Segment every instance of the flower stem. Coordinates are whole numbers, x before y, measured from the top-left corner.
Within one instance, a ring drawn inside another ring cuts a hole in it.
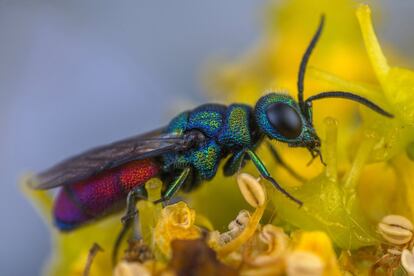
[[[331,117],[327,117],[324,121],[326,128],[326,137],[324,153],[325,157],[325,160],[327,164],[325,174],[328,179],[333,182],[337,182],[337,121]]]
[[[361,144],[358,150],[358,151],[351,168],[346,177],[344,184],[344,189],[348,191],[354,191],[363,168],[369,157],[370,153],[371,153],[375,143],[375,139],[372,137],[367,137]]]

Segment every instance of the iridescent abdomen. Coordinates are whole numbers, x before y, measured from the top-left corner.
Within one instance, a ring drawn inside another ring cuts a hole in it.
[[[134,161],[113,169],[105,171],[89,179],[65,187],[60,190],[56,198],[54,208],[54,218],[56,226],[61,230],[71,230],[93,219],[95,219],[116,210],[118,206],[123,206],[127,195],[133,188],[144,184],[145,182],[159,173],[159,165],[154,161],[150,159],[143,159],[145,160]]]

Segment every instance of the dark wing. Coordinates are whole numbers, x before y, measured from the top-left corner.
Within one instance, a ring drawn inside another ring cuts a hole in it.
[[[193,145],[199,137],[191,133],[181,135],[175,134],[164,134],[162,128],[145,134],[136,136],[107,145],[96,148],[70,158],[37,175],[29,184],[33,189],[48,189],[64,185],[69,185],[88,178],[108,169],[114,168],[131,161],[154,157],[170,152],[186,150]]]

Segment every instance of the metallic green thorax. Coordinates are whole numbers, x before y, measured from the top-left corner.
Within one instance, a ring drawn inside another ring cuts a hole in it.
[[[183,169],[191,168],[192,182],[185,187],[194,188],[200,181],[212,179],[216,174],[220,161],[229,155],[231,155],[224,166],[224,175],[233,175],[243,166],[247,157],[251,159],[263,177],[270,177],[264,165],[259,158],[255,155],[254,150],[265,136],[286,143],[290,146],[297,147],[306,147],[310,149],[318,149],[319,140],[312,125],[302,113],[297,102],[289,95],[277,93],[270,93],[260,98],[254,108],[244,104],[234,104],[227,106],[216,104],[206,104],[180,114],[172,120],[167,128],[166,132],[180,135],[185,133],[197,131],[202,133],[204,139],[191,148],[184,151],[167,153],[162,156],[164,169],[166,172],[175,171],[179,174]],[[297,132],[294,128],[296,135],[288,137],[284,135],[293,116],[296,121]],[[268,118],[272,116],[280,121],[281,125],[277,125]],[[290,118],[283,122],[286,109]],[[269,110],[275,113],[269,115]],[[275,181],[274,185],[279,186]]]
[[[175,117],[170,123],[167,129],[167,133],[179,133],[179,134],[193,130],[200,130],[205,136],[205,141],[192,149],[185,152],[177,152],[165,154],[163,157],[165,171],[173,169],[180,170],[189,167],[193,167],[198,180],[208,180],[214,177],[221,159],[225,158],[229,154],[236,156],[246,148],[253,148],[260,141],[261,135],[258,135],[257,127],[252,114],[253,109],[249,106],[241,104],[235,104],[227,106],[216,104],[207,104],[198,107],[191,111],[184,112]],[[225,167],[232,167],[232,174],[236,171],[234,164],[230,164]]]

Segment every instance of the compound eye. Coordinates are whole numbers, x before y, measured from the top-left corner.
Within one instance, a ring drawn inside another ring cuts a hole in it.
[[[302,123],[301,118],[295,109],[289,105],[285,103],[273,103],[267,107],[266,114],[269,121],[272,126],[277,132],[283,136],[288,139],[292,139],[296,138],[301,134],[302,130]]]

